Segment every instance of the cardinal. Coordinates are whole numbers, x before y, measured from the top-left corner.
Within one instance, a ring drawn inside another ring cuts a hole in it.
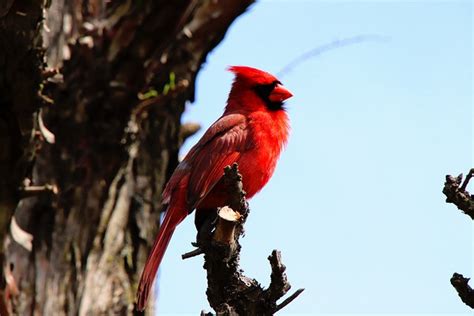
[[[177,167],[166,185],[162,195],[162,202],[167,206],[167,210],[150,254],[146,262],[139,285],[137,295],[137,310],[144,310],[155,276],[175,228],[196,208],[196,226],[199,226],[207,214],[215,214],[216,209],[227,204],[228,198],[220,181],[225,167],[237,163],[242,176],[243,188],[249,200],[264,187],[274,172],[278,158],[287,141],[289,132],[289,120],[284,107],[284,101],[293,95],[275,76],[261,70],[245,66],[232,66],[227,69],[234,73],[235,77],[223,115],[210,127]]]

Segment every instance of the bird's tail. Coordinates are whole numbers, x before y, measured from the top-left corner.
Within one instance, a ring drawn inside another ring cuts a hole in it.
[[[159,231],[145,265],[139,284],[137,294],[137,309],[142,312],[145,308],[149,294],[153,284],[154,279],[167,247],[170,241],[176,226],[187,216],[187,212],[183,209],[179,209],[175,207],[170,207],[166,213],[164,220],[160,227]]]

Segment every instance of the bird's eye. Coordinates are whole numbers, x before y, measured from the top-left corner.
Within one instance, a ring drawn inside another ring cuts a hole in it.
[[[275,88],[279,83],[281,86],[281,82],[277,80],[273,81],[269,86],[271,86],[273,90],[273,88]]]
[[[274,102],[270,100],[270,96],[275,89],[278,85],[282,85],[280,81],[276,80],[268,84],[260,85],[255,86],[254,90],[260,97],[265,103],[269,109],[273,110],[277,110],[282,108],[282,102]]]
[[[276,82],[271,82],[273,83],[262,85],[258,85],[254,88],[257,93],[260,97],[266,101],[273,90],[277,84]]]

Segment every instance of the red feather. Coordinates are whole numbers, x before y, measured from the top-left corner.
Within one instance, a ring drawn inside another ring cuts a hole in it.
[[[163,203],[169,204],[167,212],[145,266],[139,285],[137,296],[137,308],[143,311],[157,271],[176,226],[195,208],[214,208],[226,205],[226,197],[215,186],[223,175],[223,169],[237,161],[243,180],[243,186],[249,199],[264,187],[272,175],[281,151],[287,140],[289,131],[288,118],[281,102],[271,103],[271,100],[284,100],[292,96],[273,75],[254,68],[242,66],[233,66],[228,69],[236,74],[236,78],[232,87],[224,114],[211,126],[178,166],[168,182],[163,192]],[[268,95],[258,92],[258,87],[265,87],[262,91],[268,91]]]

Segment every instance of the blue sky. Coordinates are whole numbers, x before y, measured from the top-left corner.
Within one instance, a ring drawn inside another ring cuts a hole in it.
[[[272,179],[265,189],[249,203],[252,211],[246,226],[247,234],[242,240],[242,267],[248,275],[268,285],[270,272],[266,257],[276,248],[281,250],[293,288],[305,287],[306,291],[279,314],[328,315],[332,314],[385,315],[470,315],[470,311],[459,299],[448,281],[454,271],[474,277],[473,222],[452,205],[447,205],[441,192],[445,175],[465,172],[473,166],[472,59],[472,1],[292,1],[260,1],[234,23],[223,42],[212,52],[198,78],[196,102],[188,106],[182,122],[197,121],[206,129],[222,112],[233,76],[224,69],[230,65],[250,65],[275,73],[291,60],[305,51],[335,40],[365,34],[378,34],[390,38],[382,42],[365,42],[331,51],[308,60],[280,79],[296,95],[287,103],[292,127],[291,138]],[[159,313],[163,315],[182,314],[196,315],[203,309],[210,311],[205,295],[206,279],[202,257],[182,261],[179,255],[191,249],[190,243],[195,237],[193,218],[189,217],[177,230],[165,256],[159,278]],[[185,143],[183,154],[199,139],[200,134]]]

